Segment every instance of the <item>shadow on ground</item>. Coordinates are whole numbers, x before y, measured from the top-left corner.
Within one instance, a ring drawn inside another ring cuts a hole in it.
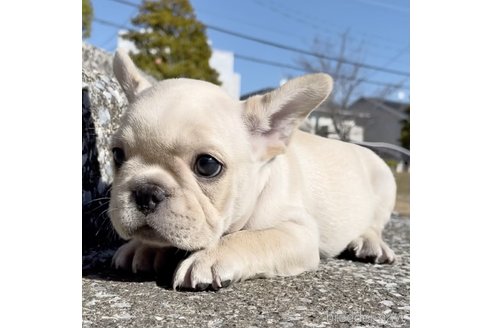
[[[167,257],[166,266],[160,270],[157,274],[145,273],[140,272],[137,274],[130,272],[113,268],[111,264],[112,256],[118,248],[98,249],[97,248],[86,252],[83,256],[83,265],[82,274],[83,278],[100,280],[126,282],[154,282],[159,286],[165,288],[170,289],[172,285],[172,278],[175,270],[178,264],[187,257],[191,253],[175,248],[170,248],[168,251],[170,256]]]

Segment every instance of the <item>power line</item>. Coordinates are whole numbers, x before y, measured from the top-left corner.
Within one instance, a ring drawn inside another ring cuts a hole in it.
[[[393,5],[386,3],[370,0],[357,0],[355,1],[363,3],[365,4],[374,6],[378,7],[393,10],[402,13],[408,14],[408,8]]]
[[[281,63],[262,59],[240,54],[234,53],[234,57],[240,59],[247,61],[254,62],[267,65],[290,69],[299,71],[306,72],[307,70],[299,66],[295,66],[290,64],[285,63]]]
[[[380,67],[373,65],[357,62],[325,55],[304,50],[304,49],[297,48],[258,38],[240,33],[224,29],[216,26],[203,24],[208,28],[216,31],[252,41],[268,45],[274,47],[303,54],[319,58],[336,61],[341,63],[360,67],[372,70],[384,72],[397,75],[407,76],[411,75],[408,72]]]
[[[132,7],[139,8],[141,7],[137,4],[129,1],[121,0],[109,0],[111,1],[127,5]]]
[[[285,63],[281,63],[273,61],[258,58],[244,55],[240,54],[234,53],[235,58],[258,63],[277,67],[286,68],[307,73],[313,72],[302,67],[289,64]],[[362,83],[370,84],[389,87],[398,88],[408,88],[408,86],[399,84],[394,84],[380,81],[376,81],[362,78],[358,80]],[[339,75],[338,78],[349,79],[356,80],[356,78],[351,78],[343,75]]]
[[[273,61],[258,58],[245,55],[234,53],[235,58],[247,61],[268,65],[277,67],[286,68],[299,71],[306,72],[311,72],[304,68],[285,63],[281,63]],[[408,86],[397,84],[388,83],[380,81],[376,81],[363,78],[359,80],[362,84],[363,83],[396,88],[408,88]],[[93,21],[98,23],[116,28],[127,29],[127,27],[122,25],[111,22],[94,17]],[[350,79],[349,77],[345,76],[337,76],[340,78]]]
[[[395,55],[390,58],[385,64],[385,66],[386,66],[392,63],[397,60],[397,59],[403,55],[408,53],[409,49],[409,45],[408,45],[403,48]]]
[[[290,7],[285,5],[285,3],[275,3],[271,2],[265,3],[258,0],[254,0],[254,3],[269,10],[278,15],[280,15],[292,21],[311,26],[318,30],[322,30],[326,31],[330,33],[338,33],[340,32],[326,27],[326,20],[320,18],[310,14],[304,13],[297,8]],[[381,45],[377,42],[365,41],[367,43],[379,48],[396,49],[393,41],[389,41],[389,39],[372,33],[372,35],[388,45]],[[371,36],[371,33],[365,32],[355,32],[362,35]],[[356,40],[356,38],[350,36],[350,39]],[[319,24],[314,22],[318,20]],[[332,25],[334,23],[329,23]]]
[[[200,14],[201,13],[212,16],[212,20],[216,17],[220,17],[220,18],[247,26],[262,30],[263,31],[267,30],[271,33],[275,33],[283,36],[288,35],[295,38],[300,40],[305,41],[305,37],[290,31],[282,30],[277,27],[271,28],[273,27],[262,25],[255,24],[250,21],[251,20],[239,18],[236,16],[232,16],[230,15],[226,16],[221,13],[205,10],[200,10]]]
[[[345,64],[362,67],[362,68],[398,75],[407,76],[411,75],[407,72],[383,67],[347,60],[342,58],[338,58],[308,51],[298,48],[262,39],[256,37],[233,31],[216,26],[207,24],[202,24],[206,27],[212,30],[244,39],[278,48],[281,49],[290,51],[319,58],[336,61]],[[138,5],[128,1],[124,0],[108,0],[115,2],[138,8]]]
[[[395,55],[388,60],[388,61],[384,63],[384,66],[388,66],[389,65],[395,61],[400,57],[405,54],[408,53],[409,47],[410,46],[407,46],[402,49]],[[373,73],[369,75],[371,77],[377,74],[379,72],[373,72]]]
[[[93,20],[94,22],[99,23],[103,25],[111,26],[112,27],[124,29],[128,29],[128,27],[123,25],[111,22],[106,20],[100,19],[96,17],[94,17]]]

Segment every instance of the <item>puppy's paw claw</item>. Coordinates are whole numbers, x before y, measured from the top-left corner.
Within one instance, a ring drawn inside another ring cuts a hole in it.
[[[131,271],[132,268],[134,255],[138,244],[133,240],[119,247],[115,253],[112,258],[111,266],[117,270]]]
[[[220,261],[215,258],[215,255],[207,253],[206,251],[199,251],[182,261],[174,275],[173,288],[176,290],[192,290],[196,291],[213,290],[218,290],[229,286],[233,280],[233,276],[232,271],[225,268]]]

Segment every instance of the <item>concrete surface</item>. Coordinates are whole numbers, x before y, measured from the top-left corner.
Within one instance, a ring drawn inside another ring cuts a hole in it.
[[[305,327],[408,327],[410,323],[410,281],[409,218],[393,218],[386,229],[385,238],[397,255],[397,263],[393,265],[376,265],[336,259],[322,260],[318,270],[293,277],[251,280],[234,284],[217,292],[179,292],[159,287],[155,281],[138,281],[122,278],[112,272],[86,264],[82,281],[83,293],[83,327]],[[98,252],[99,263],[106,265],[111,252]]]

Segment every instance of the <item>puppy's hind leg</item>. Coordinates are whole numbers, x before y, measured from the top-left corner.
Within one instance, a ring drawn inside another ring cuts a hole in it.
[[[392,264],[395,260],[395,254],[383,240],[382,237],[382,232],[385,225],[391,216],[391,207],[386,206],[380,208],[375,218],[373,223],[366,232],[348,244],[346,248],[338,257],[338,258],[355,260],[365,262],[376,263],[381,264],[385,263]]]
[[[337,258],[347,259],[365,262],[382,264],[385,263],[390,264],[395,261],[395,254],[382,239],[381,234],[376,232],[372,227],[367,232],[351,242],[349,244],[346,248]]]
[[[341,258],[381,264],[384,263],[392,264],[395,260],[395,254],[382,239],[382,233],[385,225],[390,220],[392,211],[394,207],[396,195],[396,186],[395,181],[391,172],[386,166],[374,165],[378,168],[372,172],[372,181],[373,191],[378,200],[375,214],[372,219],[372,223],[367,231],[347,245],[346,249],[337,257]]]

